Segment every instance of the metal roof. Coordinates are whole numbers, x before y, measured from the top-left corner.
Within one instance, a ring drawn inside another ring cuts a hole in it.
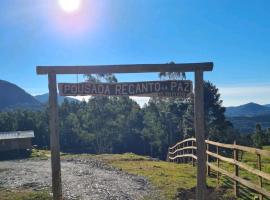
[[[30,130],[28,131],[22,131],[6,132],[0,132],[0,140],[14,139],[29,138],[34,138],[34,131]]]

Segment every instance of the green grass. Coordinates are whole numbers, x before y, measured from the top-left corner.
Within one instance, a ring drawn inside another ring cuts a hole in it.
[[[188,191],[193,189],[196,185],[196,167],[193,167],[189,164],[179,164],[171,163],[163,161],[154,161],[148,157],[140,156],[130,153],[125,154],[111,154],[97,155],[93,157],[101,160],[114,167],[132,174],[143,176],[148,178],[149,180],[155,187],[160,193],[160,195],[166,197],[164,198],[169,200],[176,198],[176,194],[180,191]],[[216,179],[209,177],[207,181],[208,186],[214,188],[216,187]],[[233,199],[232,193],[229,189],[228,192],[224,194],[218,194],[222,196],[221,200],[222,199]],[[213,199],[217,199],[214,196]]]
[[[49,150],[42,150],[36,149],[32,149],[32,151],[30,157],[30,158],[35,159],[35,158],[47,160],[48,159],[51,157],[51,154]]]
[[[0,188],[0,199],[3,200],[52,200],[52,198],[49,194],[49,192],[45,190],[43,191],[38,191],[24,190],[26,189],[20,190],[10,190],[2,188]]]

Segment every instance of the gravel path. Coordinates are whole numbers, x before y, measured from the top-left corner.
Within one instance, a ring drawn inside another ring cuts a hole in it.
[[[63,189],[63,193],[66,199],[101,200],[109,199],[112,200],[117,199],[121,200],[134,199],[140,199],[149,194],[152,193],[152,189],[147,180],[143,177],[128,174],[122,171],[117,170],[94,159],[79,159],[70,159],[61,161]],[[14,161],[0,161],[0,187],[11,188],[30,188],[36,190],[50,187],[51,183],[51,169],[49,160],[18,160]]]

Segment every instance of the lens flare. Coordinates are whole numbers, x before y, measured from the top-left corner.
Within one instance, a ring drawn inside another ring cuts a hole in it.
[[[81,2],[81,0],[58,0],[60,7],[66,12],[71,13],[76,11],[80,8]]]

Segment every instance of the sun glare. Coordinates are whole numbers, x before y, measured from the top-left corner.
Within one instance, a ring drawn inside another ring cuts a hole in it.
[[[81,4],[81,0],[58,0],[60,6],[64,11],[69,13],[74,12],[78,10]]]

